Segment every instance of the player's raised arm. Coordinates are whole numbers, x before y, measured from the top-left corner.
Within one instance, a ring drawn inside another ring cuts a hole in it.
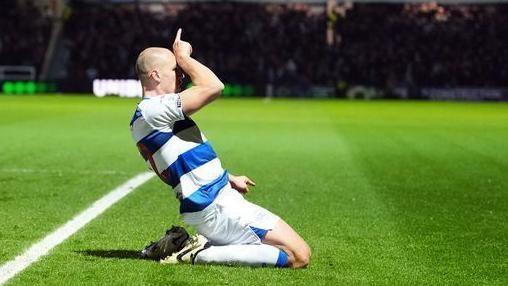
[[[175,55],[178,66],[187,74],[190,76],[193,86],[190,88],[180,93],[180,95],[182,102],[182,109],[185,114],[190,115],[196,112],[204,106],[212,101],[220,95],[224,89],[224,85],[216,75],[208,68],[191,57],[192,47],[189,43],[181,40],[181,29],[179,29],[173,44],[173,51]]]

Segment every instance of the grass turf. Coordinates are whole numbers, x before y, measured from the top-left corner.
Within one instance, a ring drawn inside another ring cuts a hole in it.
[[[313,250],[311,266],[303,270],[190,265],[164,266],[135,258],[135,253],[149,241],[160,236],[167,226],[180,223],[177,203],[171,191],[155,179],[142,186],[29,268],[11,280],[8,284],[114,284],[233,285],[256,284],[279,285],[306,284],[437,284],[506,285],[508,281],[508,177],[508,104],[429,102],[365,102],[286,100],[220,100],[193,116],[231,173],[250,175],[259,184],[247,198],[282,216],[308,241]],[[0,97],[0,217],[0,264],[11,259],[114,187],[145,168],[131,141],[127,126],[137,101],[116,98],[68,97],[17,97]]]

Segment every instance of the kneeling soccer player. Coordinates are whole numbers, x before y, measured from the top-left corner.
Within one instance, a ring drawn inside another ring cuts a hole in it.
[[[309,262],[311,251],[306,242],[282,219],[265,209],[245,200],[242,194],[249,191],[248,186],[255,183],[245,176],[233,176],[223,169],[220,161],[212,148],[196,124],[189,116],[196,112],[219,96],[224,88],[223,84],[212,71],[191,57],[192,49],[190,43],[180,40],[181,30],[179,28],[173,46],[174,55],[169,49],[152,47],[141,51],[136,63],[136,69],[143,88],[143,99],[138,105],[130,124],[132,135],[143,158],[164,182],[173,188],[180,202],[180,209],[184,222],[196,228],[200,235],[190,238],[185,247],[162,261],[167,263],[188,262],[197,264],[208,263],[222,264],[263,265],[298,268],[305,267]],[[190,76],[193,86],[177,94],[184,76],[181,70]]]

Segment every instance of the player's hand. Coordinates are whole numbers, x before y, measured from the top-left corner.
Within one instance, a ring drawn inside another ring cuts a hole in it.
[[[254,181],[253,181],[249,178],[245,176],[236,176],[231,178],[230,177],[230,181],[232,188],[243,194],[249,192],[249,186],[254,186],[256,185]]]
[[[181,40],[181,36],[182,30],[183,29],[179,28],[176,35],[173,45],[173,51],[178,63],[178,60],[183,58],[190,57],[190,56],[192,52],[192,47],[190,43]]]

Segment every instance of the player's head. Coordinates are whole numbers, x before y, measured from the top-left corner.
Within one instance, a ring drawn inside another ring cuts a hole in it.
[[[167,48],[150,47],[142,51],[139,55],[136,62],[136,71],[144,89],[154,91],[157,93],[172,93],[178,91],[183,79],[183,74],[177,65],[174,54]]]

